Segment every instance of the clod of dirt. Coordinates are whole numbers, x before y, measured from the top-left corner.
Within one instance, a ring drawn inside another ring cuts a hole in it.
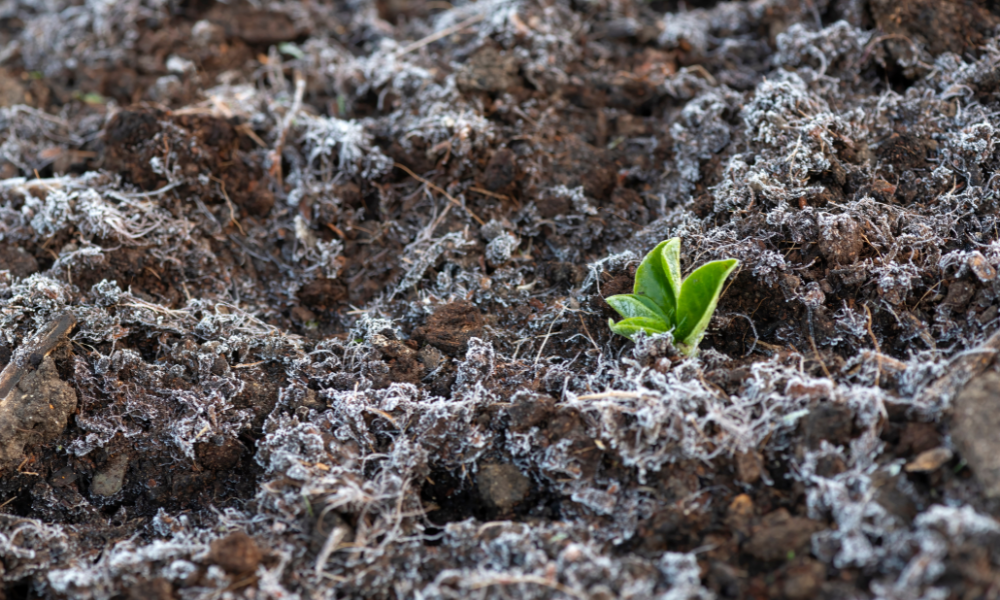
[[[237,466],[244,451],[243,446],[236,439],[219,436],[221,439],[195,444],[195,452],[200,464],[207,469],[221,471],[232,469]]]
[[[1000,438],[995,434],[1000,428],[1000,374],[991,371],[983,374],[971,381],[955,400],[952,416],[952,440],[980,484],[986,497],[991,498],[1000,498]]]
[[[780,508],[764,516],[745,547],[746,552],[760,560],[773,561],[786,559],[790,552],[799,553],[808,550],[812,534],[824,529],[823,524],[806,518],[791,516],[786,509]]]
[[[478,488],[481,496],[485,501],[502,511],[511,509],[523,500],[530,490],[530,481],[528,477],[522,474],[518,468],[511,464],[489,464],[481,466],[477,481]]]
[[[25,102],[27,91],[25,87],[16,77],[13,73],[6,69],[0,69],[0,107],[7,107],[26,103]]]
[[[23,376],[8,396],[0,401],[0,439],[3,443],[0,447],[0,468],[7,468],[20,462],[24,456],[24,448],[29,445],[44,444],[57,438],[66,427],[68,416],[75,411],[77,403],[76,393],[72,386],[61,380],[51,357],[45,357],[36,369]]]
[[[90,490],[92,494],[107,497],[112,496],[122,489],[125,480],[125,476],[128,469],[129,459],[127,454],[121,453],[110,458],[106,463],[94,476],[91,483]]]
[[[491,158],[484,173],[482,182],[484,187],[491,191],[501,193],[508,191],[508,187],[514,182],[518,174],[518,169],[515,160],[516,158],[514,152],[508,148],[503,148],[496,151]]]
[[[4,246],[0,248],[0,264],[3,270],[9,270],[14,277],[24,278],[38,271],[39,267],[37,260],[22,248],[18,246]]]
[[[437,348],[450,357],[462,357],[467,350],[469,340],[474,337],[481,337],[485,321],[481,312],[471,303],[463,301],[446,304],[440,307],[428,318],[425,326],[418,328],[414,331],[413,337]]]
[[[173,600],[175,597],[172,584],[162,577],[157,577],[149,580],[141,581],[129,590],[128,595],[129,600]]]
[[[206,15],[209,20],[225,28],[227,36],[238,38],[250,44],[257,44],[268,45],[296,38],[299,34],[291,18],[285,13],[261,10],[248,10],[244,9],[234,14],[228,11],[223,11],[219,14],[210,13]]]
[[[825,440],[834,445],[844,445],[850,442],[853,425],[853,414],[850,408],[844,405],[830,402],[822,402],[813,408],[803,422],[806,444],[811,448],[817,448],[821,441]]]
[[[783,597],[789,600],[804,600],[814,597],[826,579],[826,567],[821,563],[812,559],[804,558],[797,561],[789,567],[785,574],[785,578],[781,587]]]
[[[997,18],[979,3],[966,0],[912,0],[908,2],[896,2],[892,0],[873,0],[869,5],[878,29],[895,39],[887,44],[891,53],[899,60],[910,55],[913,45],[926,46],[932,55],[937,55],[946,52],[961,54],[968,48],[983,44],[983,35],[990,31],[997,23]]]
[[[219,566],[230,574],[243,574],[253,572],[263,559],[263,554],[254,539],[242,531],[235,531],[220,539],[213,541],[210,546],[207,562]]]
[[[836,265],[850,265],[856,261],[864,245],[862,229],[856,220],[846,215],[841,215],[832,219],[829,223],[825,223],[822,228],[818,246],[821,253],[827,260]]]
[[[324,278],[320,277],[306,284],[299,290],[298,297],[303,305],[312,309],[321,310],[332,309],[347,299],[347,290],[343,282],[339,280]]]
[[[755,483],[761,478],[764,468],[763,458],[759,452],[755,451],[737,453],[734,458],[736,469],[737,478],[744,483],[751,484]]]
[[[559,162],[550,172],[552,183],[564,185],[568,188],[583,186],[585,195],[600,201],[608,200],[617,183],[617,173],[614,162],[607,150],[589,144],[578,136],[569,134],[564,143],[564,153],[558,156]],[[552,207],[546,208],[543,197],[537,201],[540,213],[547,218],[568,212],[568,200],[566,207],[560,211]]]
[[[463,69],[456,77],[456,82],[460,88],[466,91],[478,91],[494,93],[504,91],[518,82],[517,74],[518,68],[517,60],[512,54],[501,55],[499,51],[490,44],[480,49],[472,55]]]
[[[255,146],[245,125],[238,118],[225,119],[202,115],[169,116],[159,111],[142,111],[124,110],[115,115],[106,126],[104,133],[105,149],[102,163],[106,169],[121,173],[132,182],[146,190],[153,190],[171,183],[185,183],[206,198],[213,198],[221,202],[232,201],[253,215],[267,215],[274,203],[274,196],[268,187],[263,166],[263,156]]]

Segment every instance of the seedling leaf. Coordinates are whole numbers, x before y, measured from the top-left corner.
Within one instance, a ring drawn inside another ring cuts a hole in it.
[[[676,304],[676,299],[680,299],[682,282],[682,273],[680,267],[680,238],[672,238],[659,246],[662,259],[663,268]]]
[[[669,323],[676,311],[677,303],[673,285],[665,270],[665,262],[661,253],[664,248],[676,240],[679,247],[679,239],[675,238],[660,243],[656,248],[645,256],[638,268],[635,277],[634,294],[638,296],[644,296],[650,299],[661,308]]]
[[[734,259],[710,262],[700,267],[685,279],[681,279],[680,262],[680,238],[672,238],[659,244],[645,256],[636,272],[634,294],[613,295],[605,300],[625,319],[616,324],[609,319],[609,326],[613,332],[631,338],[639,329],[651,334],[672,331],[678,348],[690,357],[694,355],[715,310],[726,279],[739,263]]]
[[[683,281],[678,305],[676,325],[676,338],[680,343],[695,349],[703,336],[716,307],[726,279],[737,266],[739,261],[733,259],[709,262],[698,268]]]
[[[650,335],[661,333],[665,333],[667,329],[666,323],[662,320],[643,317],[632,317],[615,323],[612,319],[609,319],[609,327],[613,332],[632,339],[634,335],[641,330]]]
[[[626,295],[616,295],[605,298],[606,302],[620,314],[624,318],[641,317],[659,320],[665,324],[668,320],[661,308],[656,305],[650,298],[643,296],[630,294]]]

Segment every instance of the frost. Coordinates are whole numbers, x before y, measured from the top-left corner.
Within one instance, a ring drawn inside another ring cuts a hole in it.
[[[364,124],[353,120],[348,121],[332,117],[330,118],[302,118],[304,150],[309,163],[314,166],[319,174],[331,174],[335,160],[336,168],[350,175],[359,174],[365,178],[376,177],[390,171],[393,162],[382,153],[380,149],[372,145],[371,135],[365,128]]]

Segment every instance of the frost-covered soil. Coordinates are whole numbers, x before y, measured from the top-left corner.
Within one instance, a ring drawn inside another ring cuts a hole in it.
[[[1000,15],[971,0],[759,0],[686,7],[667,1],[297,2],[50,1],[0,3],[0,393],[0,598],[863,598],[989,598],[1000,592],[1000,378],[994,372],[1000,300],[998,217]],[[741,261],[696,359],[681,359],[666,336],[632,342],[609,334],[604,296],[629,291],[638,259],[660,240],[681,236],[683,269],[730,256]]]

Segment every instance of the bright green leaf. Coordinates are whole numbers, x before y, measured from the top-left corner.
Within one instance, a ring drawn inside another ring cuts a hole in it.
[[[666,323],[668,320],[661,309],[648,297],[630,294],[626,295],[613,295],[604,300],[624,318],[641,317],[656,319],[660,320]]]
[[[662,248],[660,252],[664,271],[674,298],[676,299],[680,298],[682,283],[682,273],[680,267],[680,238],[673,238],[660,245]]]
[[[676,295],[673,291],[673,287],[664,269],[664,261],[661,254],[662,249],[675,240],[669,240],[661,243],[644,257],[636,272],[634,288],[634,294],[638,296],[644,296],[652,300],[660,308],[668,320],[672,319],[676,311]]]
[[[739,263],[736,259],[714,261],[701,266],[687,277],[682,284],[676,319],[676,327],[675,338],[681,343],[691,348],[690,353],[694,351],[701,340],[715,310],[726,279]]]
[[[661,320],[642,317],[632,317],[615,323],[613,320],[609,319],[609,327],[613,332],[631,339],[634,335],[640,331],[644,331],[650,335],[666,332],[668,328],[666,323]]]
[[[283,42],[278,44],[278,49],[281,53],[296,59],[303,59],[306,55],[297,45],[291,42]]]

